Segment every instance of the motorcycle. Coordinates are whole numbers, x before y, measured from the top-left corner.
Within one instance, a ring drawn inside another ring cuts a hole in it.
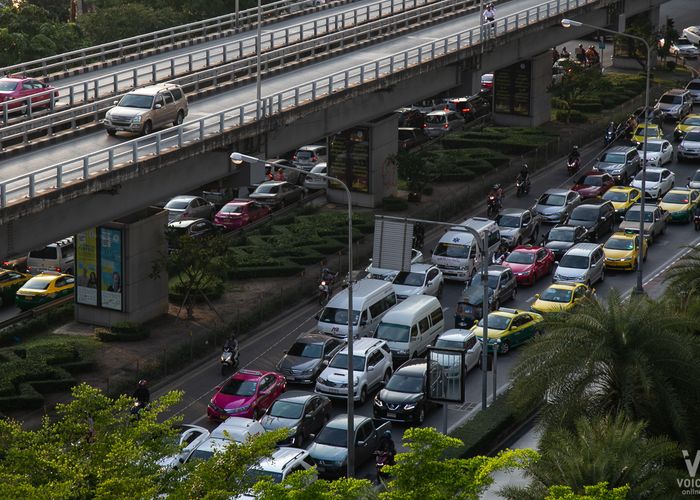
[[[695,215],[693,221],[694,219],[694,225],[695,231],[700,231],[700,215]]]
[[[528,177],[525,181],[522,181],[519,176],[516,180],[516,196],[519,197],[528,194],[530,190],[530,181]]]
[[[142,411],[148,407],[148,403],[144,401],[142,401],[136,400],[132,406],[130,412],[133,420],[139,420],[141,411]]]
[[[608,129],[605,133],[604,140],[604,146],[607,146],[606,147],[611,144],[615,141],[616,135],[615,130]]]
[[[574,158],[573,160],[568,158],[567,163],[567,171],[569,176],[573,175],[579,170],[580,166],[580,158]]]
[[[493,194],[490,194],[487,199],[487,216],[494,216],[498,214],[501,208],[501,204],[499,199]]]
[[[237,340],[232,340],[234,341],[229,341],[225,344],[222,352],[220,357],[221,369],[221,374],[224,375],[228,369],[235,370],[239,363],[239,351],[237,347]]]
[[[319,293],[319,304],[324,307],[328,302],[331,296],[331,288],[330,283],[325,280],[321,280],[318,287]]]

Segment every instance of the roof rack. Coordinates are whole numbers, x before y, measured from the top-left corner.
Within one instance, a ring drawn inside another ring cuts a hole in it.
[[[504,312],[514,314],[520,313],[520,311],[516,309],[500,307],[495,311],[493,312]]]

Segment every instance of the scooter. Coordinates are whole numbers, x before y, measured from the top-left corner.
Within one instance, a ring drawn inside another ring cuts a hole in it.
[[[579,170],[580,166],[580,159],[578,158],[572,159],[574,160],[568,159],[567,162],[567,171],[569,176],[573,175]]]
[[[615,135],[615,130],[608,129],[605,133],[604,140],[604,146],[607,146],[606,147],[615,141],[616,133]]]
[[[221,369],[221,374],[224,375],[229,370],[234,371],[239,363],[239,353],[237,340],[233,339],[226,342],[224,346],[220,357]]]
[[[319,284],[318,288],[319,292],[319,304],[324,307],[328,302],[331,296],[331,287],[328,281],[322,280]]]
[[[530,182],[529,177],[523,182],[519,176],[516,180],[516,196],[519,197],[528,194],[530,190]]]
[[[694,225],[695,231],[700,231],[700,215],[695,215],[693,219],[694,221]]]
[[[136,400],[132,406],[130,412],[133,420],[139,420],[140,418],[140,412],[147,408],[148,407],[148,403],[144,401]]]
[[[495,195],[492,194],[487,197],[487,216],[494,216],[498,214],[500,210],[500,203],[498,199]]]

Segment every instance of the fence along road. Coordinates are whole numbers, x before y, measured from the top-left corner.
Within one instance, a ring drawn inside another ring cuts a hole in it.
[[[467,10],[476,8],[475,0],[442,0],[415,7],[416,0],[384,0],[381,2],[347,12],[348,16],[331,16],[314,23],[308,40],[289,45],[283,43],[281,48],[267,50],[261,57],[261,71],[263,75],[329,57],[332,51],[342,47],[348,49],[377,41],[377,36],[398,36],[412,25],[424,26],[454,17]],[[0,147],[14,146],[9,151],[16,153],[21,152],[23,146],[31,143],[36,146],[36,139],[47,137],[58,139],[55,133],[62,130],[61,138],[73,131],[85,131],[86,127],[95,126],[116,98],[113,94],[110,98],[103,99],[0,128]],[[192,58],[181,60],[185,75],[168,81],[184,86],[190,97],[197,97],[234,85],[240,85],[254,77],[257,71],[255,55],[240,59],[232,63],[215,65],[210,63],[211,68],[187,74],[189,68],[193,67]],[[353,18],[371,18],[372,11],[382,12],[382,7],[387,7],[383,12],[388,14],[390,8],[401,12],[368,22],[361,23],[343,30],[343,19]],[[338,26],[331,33],[314,38],[320,24],[325,32],[329,26]],[[145,76],[147,83],[151,83],[155,72],[151,66],[147,66]],[[173,73],[172,64],[166,66],[166,76]],[[276,40],[270,37],[271,44]]]
[[[59,189],[68,183],[75,183],[92,176],[159,155],[165,151],[191,145],[268,116],[311,102],[338,91],[366,83],[460,50],[481,44],[480,12],[469,15],[386,42],[375,45],[265,80],[263,88],[264,100],[255,101],[255,85],[248,85],[199,101],[192,106],[190,117],[194,119],[180,126],[137,139],[122,142],[101,132],[65,142],[57,146],[23,155],[16,160],[0,161],[0,208],[6,207],[9,203],[35,197],[45,190]],[[552,0],[538,4],[536,0],[523,0],[506,4],[501,7],[502,18],[497,21],[495,36],[501,36],[532,24],[559,17],[570,10],[597,2],[600,0]],[[41,168],[52,160],[60,160],[57,164]],[[415,47],[415,40],[429,40]],[[464,30],[465,21],[475,27]],[[530,6],[523,10],[515,10],[524,6]],[[232,102],[245,103],[230,106]],[[76,158],[74,153],[83,154]]]

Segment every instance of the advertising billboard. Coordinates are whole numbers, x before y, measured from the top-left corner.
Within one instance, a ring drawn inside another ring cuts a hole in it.
[[[343,131],[330,137],[329,141],[328,170],[330,176],[340,179],[353,191],[368,193],[370,188],[370,162],[369,127],[355,127]]]
[[[77,283],[76,292],[76,302],[80,304],[96,306],[98,305],[97,289],[98,285],[97,266],[97,232],[96,228],[91,228],[76,235],[76,255],[75,259],[76,265],[76,279]]]
[[[124,302],[123,297],[123,253],[122,230],[111,228],[100,228],[100,246],[99,244],[100,258],[99,264],[100,270],[100,290],[101,306],[104,308],[122,311]]]

